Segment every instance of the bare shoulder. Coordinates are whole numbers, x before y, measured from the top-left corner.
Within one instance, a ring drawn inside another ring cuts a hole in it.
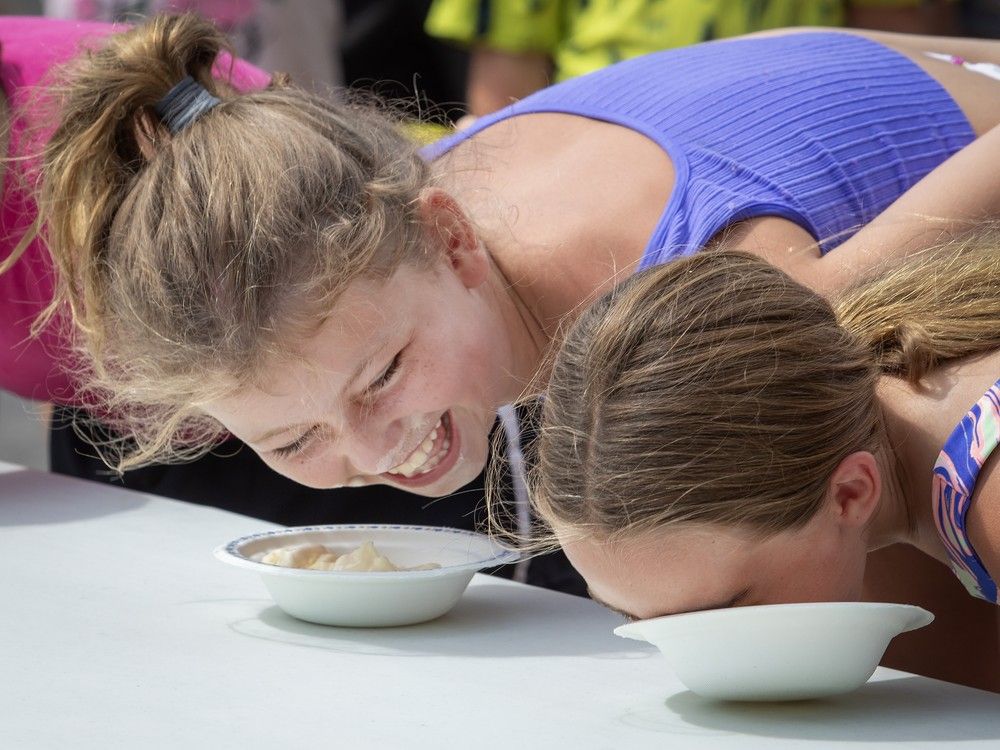
[[[554,268],[594,268],[592,276],[603,278],[607,267],[622,268],[638,261],[669,200],[675,179],[672,162],[664,149],[644,135],[624,126],[579,116],[556,113],[534,113],[510,118],[480,132],[460,147],[450,161],[439,162],[440,184],[457,196],[496,255],[511,263],[518,254],[534,269],[548,263]]]
[[[776,216],[763,216],[743,221],[727,227],[710,240],[708,247],[712,249],[729,250],[738,250],[755,254],[784,271],[801,283],[822,292],[819,282],[824,269],[817,241],[808,230],[792,221]]]

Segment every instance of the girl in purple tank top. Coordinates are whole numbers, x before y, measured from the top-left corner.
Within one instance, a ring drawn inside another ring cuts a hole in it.
[[[1000,110],[977,104],[1000,83],[908,50],[924,41],[877,41],[857,34],[820,32],[751,37],[653,54],[552,87],[478,123],[471,131],[418,154],[386,118],[359,105],[335,103],[293,88],[240,95],[174,88],[186,73],[193,78],[222,42],[213,29],[192,19],[164,17],[134,32],[158,73],[152,81],[107,78],[132,65],[114,48],[93,57],[63,102],[63,120],[46,147],[40,194],[47,241],[57,264],[60,300],[69,304],[108,413],[143,416],[124,426],[137,442],[122,468],[165,457],[183,433],[185,445],[210,446],[227,431],[247,442],[271,467],[304,484],[321,487],[385,483],[430,496],[453,491],[480,472],[496,407],[544,384],[538,370],[556,330],[587,298],[634,270],[687,254],[740,230],[751,247],[818,286],[841,283],[838,264],[818,257],[865,224],[1000,117]],[[166,100],[181,113],[175,122],[155,108]],[[185,116],[186,98],[212,104]],[[977,42],[963,56],[1000,52]],[[859,268],[868,260],[851,250],[843,255]],[[797,244],[801,251],[783,256],[774,251]]]
[[[997,122],[996,82],[922,53],[925,48],[984,62],[1000,61],[993,43],[823,32],[752,37],[653,54],[546,90],[477,125],[473,132],[420,154],[384,114],[283,86],[236,95],[215,84],[208,72],[224,41],[212,26],[190,17],[166,17],[114,38],[82,64],[63,92],[60,122],[46,144],[37,195],[61,310],[68,310],[89,372],[83,386],[114,432],[131,438],[111,461],[122,469],[207,450],[227,433],[243,440],[269,467],[314,488],[385,484],[431,497],[450,493],[482,469],[497,407],[545,388],[544,362],[559,331],[586,303],[636,270],[733,238],[817,288],[839,288],[864,268],[925,243],[918,215],[979,213],[996,193],[984,168],[1000,144]],[[954,174],[987,187],[955,191]],[[79,402],[73,393],[33,393]]]

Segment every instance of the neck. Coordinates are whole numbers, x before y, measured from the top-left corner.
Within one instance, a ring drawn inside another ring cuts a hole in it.
[[[879,390],[884,432],[879,458],[883,487],[879,508],[870,530],[869,545],[870,551],[896,542],[909,544],[938,559],[946,560],[947,556],[934,522],[931,498],[933,464],[939,448],[933,435],[916,422],[914,411],[907,399],[908,385],[895,378],[884,378]]]
[[[892,444],[890,439],[886,438],[877,454],[878,463],[882,481],[882,489],[877,510],[869,528],[868,548],[870,552],[897,543],[915,543],[916,531],[916,520],[906,498],[904,477],[906,473]]]
[[[490,301],[497,313],[502,330],[506,333],[510,354],[510,362],[507,381],[502,398],[502,404],[514,402],[522,398],[539,395],[543,391],[548,374],[548,359],[552,338],[541,323],[537,314],[523,297],[521,288],[510,280],[503,269],[491,255],[491,270],[488,282]]]

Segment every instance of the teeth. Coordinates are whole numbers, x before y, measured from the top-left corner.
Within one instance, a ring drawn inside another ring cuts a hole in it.
[[[421,467],[419,471],[415,474],[425,474],[431,471],[440,463],[442,459],[447,453],[449,445],[447,442],[442,445],[441,451],[431,459],[426,465]]]
[[[440,451],[429,463],[428,459],[438,436],[438,431],[442,426],[443,417],[438,420],[432,431],[405,461],[397,466],[390,469],[390,473],[400,474],[408,478],[418,474],[425,474],[437,466],[443,456],[447,454],[451,442],[446,437]]]
[[[422,466],[428,457],[428,454],[422,450],[419,449],[413,453],[406,463],[403,471],[399,472],[405,476],[410,477],[417,473],[417,469]]]

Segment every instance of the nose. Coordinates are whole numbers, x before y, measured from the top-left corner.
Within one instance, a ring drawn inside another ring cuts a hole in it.
[[[345,481],[358,474],[373,476],[386,472],[406,457],[399,454],[401,449],[405,450],[406,446],[401,444],[406,433],[401,422],[379,423],[372,420],[367,420],[336,436],[334,450],[343,460],[346,471],[350,472]]]

